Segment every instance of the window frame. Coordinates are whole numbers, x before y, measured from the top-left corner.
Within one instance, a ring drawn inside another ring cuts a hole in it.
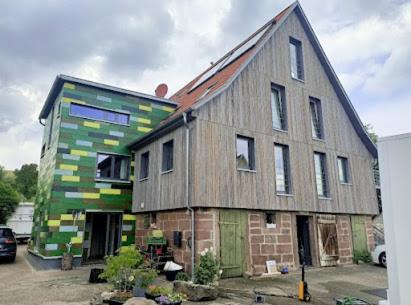
[[[236,134],[235,144],[236,152],[236,156],[235,154],[236,160],[236,166],[237,170],[242,171],[254,172],[256,171],[255,152],[255,139],[252,137],[245,136],[240,134]],[[248,168],[243,168],[238,166],[238,141],[239,139],[246,140],[247,142],[248,162]]]
[[[311,131],[311,135],[314,140],[318,140],[323,141],[325,140],[325,136],[324,127],[322,104],[320,99],[310,96],[309,97],[309,107],[310,119]],[[318,126],[319,126],[319,130],[318,131],[315,125],[314,118],[314,114],[317,114],[315,118]],[[314,107],[314,109],[315,113],[313,113],[313,111],[312,107]],[[317,130],[320,134],[318,137]]]
[[[289,145],[284,144],[280,143],[274,143],[274,162],[275,176],[275,180],[276,194],[279,195],[292,195],[293,189],[292,179],[291,174],[291,169],[290,152]],[[276,161],[277,156],[276,155],[276,147],[281,148],[282,159],[282,163],[284,178],[284,191],[280,190],[278,190],[278,176],[277,167],[278,165]]]
[[[343,156],[337,156],[337,171],[339,182],[342,184],[351,184],[351,176],[348,158]],[[344,166],[343,167],[344,180],[341,180],[340,164]],[[342,163],[339,162],[342,161]]]
[[[108,152],[98,151],[100,152],[96,152],[96,156],[95,175],[95,180],[98,181],[110,181],[116,183],[129,183],[130,181],[131,165],[131,156],[123,154],[120,154]],[[113,178],[115,165],[115,162],[113,162],[113,158],[117,157],[126,157],[128,161],[126,179],[123,179]],[[98,159],[99,155],[107,155],[111,157],[111,161],[112,163],[110,167],[110,176],[112,176],[108,178],[106,177],[99,177],[97,176],[98,166]]]
[[[288,127],[287,106],[285,88],[284,86],[276,85],[278,84],[271,83],[270,92],[270,96],[271,116],[272,128],[275,130],[279,131],[286,132],[288,131]],[[277,113],[279,109],[279,111],[278,116],[279,114],[280,127],[274,126],[274,113],[273,108],[274,104],[273,99],[273,91],[277,91],[279,107],[280,109],[277,108]]]
[[[162,149],[161,168],[161,174],[168,173],[174,170],[174,139],[172,139],[162,143]],[[168,151],[169,156],[171,156],[171,159],[168,160],[165,160],[165,152],[164,148],[168,145],[170,145],[170,143],[172,144],[171,149],[172,147],[171,154]],[[165,168],[165,163],[167,163],[171,160],[171,167],[169,168]]]
[[[290,72],[291,78],[300,81],[304,82],[305,78],[304,63],[303,57],[302,42],[299,40],[292,37],[289,37],[289,46],[290,66]],[[293,74],[293,58],[291,48],[292,45],[295,46],[296,52],[296,70],[297,75],[295,77]]]
[[[139,179],[137,180],[142,181],[147,180],[149,177],[150,169],[149,171],[150,163],[150,153],[149,151],[145,151],[145,152],[140,154],[140,162]],[[143,178],[143,159],[146,155],[145,171],[145,175]]]
[[[327,159],[326,153],[318,151],[314,151],[313,159],[314,161],[314,179],[316,188],[317,196],[320,198],[324,198],[329,199],[330,197],[330,191],[329,186],[330,188],[328,172]],[[317,155],[320,156],[321,174],[322,187],[323,191],[321,195],[319,192],[319,190],[317,178],[317,174],[316,157]]]
[[[98,107],[93,105],[85,104],[81,104],[73,102],[70,103],[69,112],[69,116],[75,117],[92,120],[95,121],[103,122],[117,125],[126,126],[130,126],[130,119],[131,113],[127,111],[125,111],[115,110],[103,107]],[[72,106],[73,105],[100,110],[103,111],[110,112],[115,114],[119,114],[126,115],[127,117],[127,122],[126,124],[109,120],[100,119],[98,118],[94,118],[90,116],[73,114],[72,111],[71,105]]]

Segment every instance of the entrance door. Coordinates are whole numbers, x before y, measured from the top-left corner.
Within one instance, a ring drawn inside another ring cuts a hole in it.
[[[297,237],[298,241],[299,259],[300,265],[312,266],[312,260],[310,244],[310,231],[309,227],[310,227],[309,217],[307,216],[297,216]]]
[[[219,223],[220,227],[220,259],[221,269],[223,270],[222,277],[228,278],[229,277],[237,277],[242,276],[245,270],[245,242],[246,220],[247,214],[244,212],[236,210],[220,210],[220,219]]]
[[[86,217],[86,238],[83,251],[85,260],[102,260],[107,255],[114,255],[121,244],[121,231],[122,213],[91,212],[87,212]]]
[[[353,241],[353,251],[358,253],[359,252],[368,251],[367,241],[365,227],[365,221],[364,216],[351,216],[352,235]]]

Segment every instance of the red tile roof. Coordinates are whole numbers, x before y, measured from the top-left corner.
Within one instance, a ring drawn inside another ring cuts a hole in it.
[[[287,11],[292,5],[290,5],[237,46],[222,57],[203,72],[170,97],[170,99],[179,103],[177,110],[169,118],[174,117],[179,114],[188,109],[204,96],[214,92],[224,85],[237,72],[244,62],[254,54],[257,48],[256,47],[276,23],[285,15]]]

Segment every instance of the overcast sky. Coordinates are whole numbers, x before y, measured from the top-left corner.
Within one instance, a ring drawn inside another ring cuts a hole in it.
[[[54,0],[1,0],[0,5],[0,164],[11,170],[25,163],[38,163],[43,129],[36,119],[56,75],[61,73],[151,94],[159,82],[166,82],[169,86],[169,93],[173,93],[202,70],[292,2],[277,0],[209,0],[205,1],[179,0],[118,1]],[[411,131],[411,2],[380,0],[349,0],[307,1],[301,0],[301,4],[319,39],[363,122],[372,124],[376,132],[381,136]]]

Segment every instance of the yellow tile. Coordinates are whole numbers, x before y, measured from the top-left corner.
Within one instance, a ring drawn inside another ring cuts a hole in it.
[[[83,241],[82,237],[71,237],[71,243],[74,244],[81,244]]]
[[[61,164],[60,167],[60,169],[67,170],[76,171],[78,170],[78,166],[76,165]]]
[[[136,215],[126,214],[123,215],[123,220],[129,221],[132,220],[136,220]]]
[[[75,89],[75,85],[70,83],[65,82],[63,87],[65,88],[74,90]]]
[[[100,193],[102,194],[106,194],[117,195],[121,194],[121,190],[119,189],[106,189],[102,188],[101,190],[100,188]]]
[[[117,146],[119,145],[119,141],[116,140],[104,139],[104,144],[110,145]]]
[[[80,181],[80,177],[78,176],[62,176],[62,179],[60,180],[65,181],[74,182],[78,182]]]
[[[73,218],[72,214],[61,214],[60,216],[60,220],[72,221],[73,219]]]
[[[133,181],[134,181],[134,176],[130,176],[130,180]]]
[[[135,166],[135,162],[133,161],[131,161],[130,166]]]
[[[151,128],[138,126],[137,130],[143,132],[149,132],[153,129]]]
[[[138,122],[146,124],[151,124],[151,120],[149,119],[141,118],[137,118],[137,122]]]
[[[165,106],[162,106],[162,110],[169,112],[173,112],[175,110],[173,108]]]
[[[100,194],[98,193],[82,193],[82,197],[85,199],[98,199],[100,198]]]
[[[48,220],[47,224],[49,225],[47,226],[59,226],[60,224],[60,220]]]
[[[98,129],[100,128],[100,124],[95,122],[85,121],[83,124],[84,126]]]
[[[82,156],[86,156],[88,155],[87,151],[77,150],[73,150],[72,148],[71,153],[71,154],[76,155]]]
[[[85,102],[80,100],[71,98],[64,97],[63,96],[62,101],[66,103],[70,103],[74,102],[72,103],[82,104],[86,104]]]
[[[126,242],[127,240],[127,236],[126,235],[122,235],[122,242]]]
[[[152,107],[143,105],[139,105],[139,108],[140,110],[149,111],[151,112],[152,111]]]

